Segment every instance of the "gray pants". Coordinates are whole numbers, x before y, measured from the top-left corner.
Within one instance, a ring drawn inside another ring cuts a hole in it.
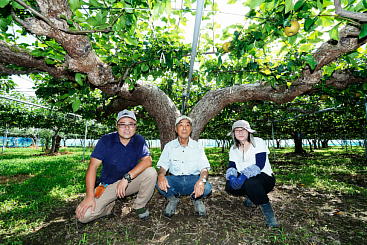
[[[148,202],[151,198],[153,194],[156,181],[157,177],[157,172],[153,167],[149,167],[140,174],[129,183],[126,190],[126,196],[128,196],[137,193],[137,196],[135,200],[133,205],[133,209],[137,209],[145,207]],[[86,212],[83,218],[78,220],[83,223],[87,223],[98,218],[105,216],[111,213],[113,207],[117,198],[116,193],[116,187],[119,181],[115,182],[115,183],[108,185],[100,198],[96,199],[96,207],[93,213],[90,208]]]

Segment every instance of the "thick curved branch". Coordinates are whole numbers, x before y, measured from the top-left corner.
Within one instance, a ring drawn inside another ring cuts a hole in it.
[[[19,75],[24,74],[39,73],[43,71],[35,69],[19,70],[11,69],[6,67],[2,64],[0,64],[0,75]]]
[[[340,32],[339,37],[339,41],[336,43],[331,40],[323,44],[317,49],[313,55],[318,64],[315,69],[315,71],[320,70],[324,66],[335,60],[343,55],[353,51],[367,42],[367,38],[359,39],[358,36],[360,31],[357,27],[350,25],[346,25]]]
[[[198,139],[206,124],[220,112],[225,107],[230,104],[237,102],[244,102],[254,100],[272,101],[281,104],[292,101],[296,97],[312,90],[314,85],[320,81],[321,77],[321,72],[312,74],[296,86],[292,86],[289,88],[284,88],[276,90],[269,85],[264,85],[260,83],[252,84],[235,85],[235,86],[224,88],[211,91],[206,94],[193,109],[190,115],[196,123],[194,128],[192,138]],[[326,83],[327,85],[336,87],[340,89],[345,88],[350,84],[367,82],[367,78],[356,77],[348,72],[341,72],[333,75]]]
[[[110,94],[116,93],[116,95],[120,97],[113,101],[108,106],[109,112],[117,112],[130,106],[141,105],[146,109],[150,116],[154,118],[157,124],[160,134],[160,138],[161,144],[163,147],[166,143],[175,138],[175,126],[174,124],[176,117],[180,115],[180,114],[176,106],[170,98],[160,89],[156,86],[148,84],[142,83],[138,83],[132,92],[128,90],[128,86],[124,85],[118,92],[112,91],[108,87],[100,88],[103,92]]]
[[[367,14],[365,13],[353,12],[344,10],[341,5],[341,1],[339,0],[334,0],[334,2],[336,14],[341,16],[360,21],[361,22],[367,22]]]
[[[46,63],[44,59],[34,57],[27,52],[15,46],[10,46],[5,42],[0,40],[0,63],[2,67],[0,70],[0,74],[6,74],[10,75],[11,69],[15,72],[11,73],[12,74],[19,74],[20,71],[16,71],[13,69],[6,68],[5,65],[11,64],[16,66],[28,68],[27,70],[23,71],[23,74],[28,73],[32,73],[38,71],[46,72],[55,77],[60,78],[64,78],[72,80],[75,79],[73,75],[63,67],[59,67],[51,66]]]
[[[71,12],[66,0],[36,0],[40,10],[38,13],[51,22],[52,26],[43,20],[36,18],[30,18],[22,20],[21,24],[30,32],[36,35],[43,35],[54,39],[65,49],[67,53],[65,65],[67,68],[73,71],[87,74],[89,83],[97,87],[112,83],[115,83],[115,79],[112,73],[111,67],[101,61],[99,57],[95,53],[89,40],[85,35],[76,35],[63,32],[59,29],[66,29],[68,25],[65,20],[60,19],[58,16],[64,15],[68,18],[71,18]]]
[[[367,42],[366,38],[362,39],[358,39],[358,35],[351,35],[358,31],[357,27],[347,25],[340,33],[340,41],[334,45],[330,42],[324,43],[313,55],[318,64],[314,71],[311,71],[309,67],[304,70],[301,77],[292,83],[292,86],[288,88],[286,87],[274,89],[269,85],[264,85],[261,83],[237,85],[230,87],[209,91],[195,106],[189,115],[197,122],[193,130],[193,138],[197,139],[210,119],[215,117],[225,106],[235,102],[243,102],[253,100],[263,100],[272,101],[278,103],[285,103],[291,101],[296,97],[305,93],[313,89],[314,85],[320,82],[322,77],[322,72],[321,68],[331,62],[336,60],[341,56],[355,50],[359,47]],[[344,77],[339,74],[335,74],[333,78],[328,81],[330,85],[334,84],[340,87],[349,84],[349,80],[342,80]]]
[[[24,2],[20,0],[14,0],[26,9],[31,13],[42,20],[46,23],[51,27],[59,30],[69,34],[79,35],[91,33],[95,33],[100,32],[107,33],[112,31],[111,28],[104,29],[98,30],[82,30],[84,31],[78,30],[72,30],[64,28],[58,27],[55,25],[53,23],[50,19],[40,13],[29,6]],[[24,26],[25,28],[24,22],[18,20],[20,19],[16,18],[18,22]]]

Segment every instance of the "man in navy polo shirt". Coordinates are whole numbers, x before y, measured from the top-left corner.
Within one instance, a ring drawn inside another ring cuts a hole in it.
[[[91,155],[89,166],[86,175],[86,196],[76,209],[76,217],[80,222],[85,223],[110,214],[117,198],[122,198],[137,193],[133,208],[141,219],[147,219],[149,216],[149,212],[145,207],[152,196],[157,178],[157,172],[152,166],[152,161],[149,150],[144,138],[140,135],[136,134],[136,119],[135,115],[132,111],[124,110],[118,113],[116,126],[117,132],[112,133],[105,135],[100,139]],[[101,164],[103,165],[100,180],[100,185],[95,189],[97,169]]]

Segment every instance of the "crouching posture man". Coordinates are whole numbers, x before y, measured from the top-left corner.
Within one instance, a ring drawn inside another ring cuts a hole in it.
[[[160,194],[161,194],[168,199],[168,203],[163,213],[165,216],[170,217],[175,214],[177,205],[179,202],[179,197],[183,195],[191,195],[194,205],[196,213],[200,216],[206,215],[206,209],[202,199],[211,193],[212,186],[207,181],[210,165],[203,148],[198,142],[191,139],[190,137],[192,129],[192,119],[186,116],[182,116],[176,119],[176,131],[178,138],[166,144],[158,162],[156,167],[160,167],[158,177],[157,188]],[[166,176],[167,170],[171,175]]]
[[[121,198],[138,193],[133,206],[139,218],[146,219],[149,217],[149,212],[145,207],[153,194],[157,176],[156,170],[152,166],[152,161],[149,150],[144,139],[141,135],[135,134],[136,130],[136,119],[135,115],[132,111],[124,110],[118,113],[116,125],[118,131],[103,136],[98,142],[92,154],[86,176],[86,196],[76,209],[76,217],[80,222],[85,223],[110,214],[115,204],[116,198]],[[99,187],[95,188],[97,168],[103,164]]]

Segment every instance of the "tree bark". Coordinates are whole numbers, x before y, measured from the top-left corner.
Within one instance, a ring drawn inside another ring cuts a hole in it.
[[[298,132],[294,132],[293,137],[295,145],[295,151],[293,151],[297,154],[304,154],[305,152],[304,148],[303,150],[302,140],[303,136],[302,138],[302,133]]]
[[[321,141],[322,147],[323,148],[328,148],[328,140],[326,139]]]

